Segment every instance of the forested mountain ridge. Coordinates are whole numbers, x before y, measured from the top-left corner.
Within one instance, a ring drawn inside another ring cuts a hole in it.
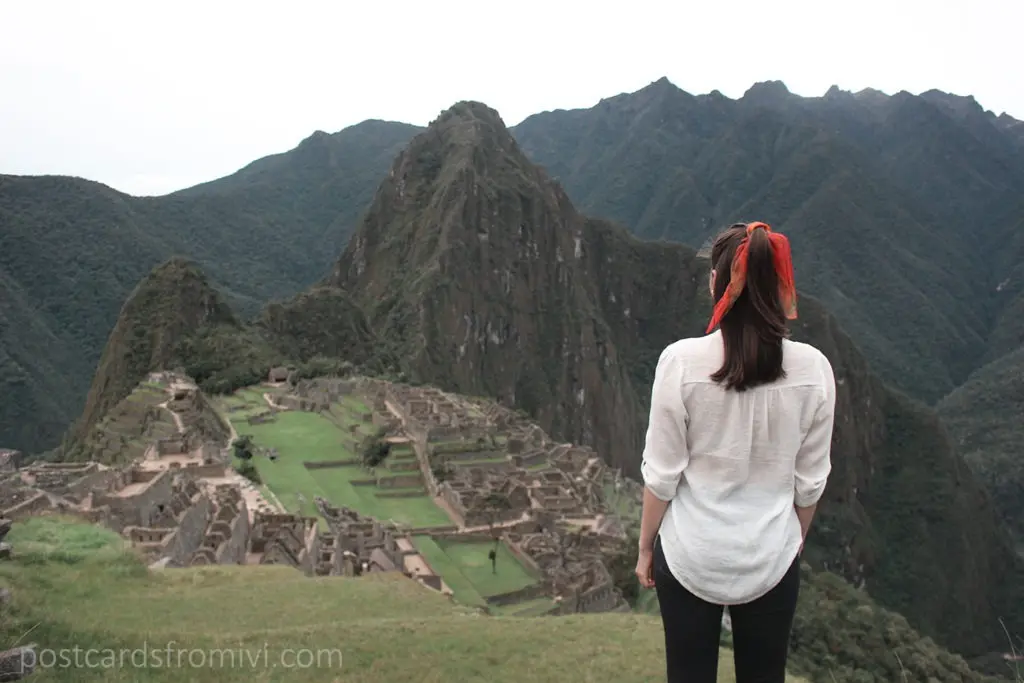
[[[525,152],[564,184],[576,203],[589,213],[617,220],[643,237],[678,240],[696,246],[728,220],[756,216],[792,233],[801,287],[821,298],[840,319],[877,369],[911,395],[937,401],[985,362],[1013,349],[1024,304],[1006,295],[1019,280],[1008,244],[1020,242],[1022,122],[985,111],[971,98],[930,91],[918,96],[832,90],[820,98],[797,98],[778,82],[757,84],[738,101],[714,93],[693,97],[663,79],[639,91],[610,98],[591,109],[537,113],[512,130]],[[0,399],[0,443],[30,450],[53,446],[63,423],[77,412],[121,301],[150,268],[175,253],[197,260],[238,311],[250,314],[269,299],[290,296],[310,283],[343,247],[393,157],[422,128],[372,119],[332,135],[317,131],[291,151],[257,160],[235,174],[163,197],[133,198],[98,184],[73,178],[0,176],[0,286],[10,293],[0,317],[4,375],[23,397],[16,406]]]
[[[55,446],[68,423],[82,411],[91,376],[124,301],[134,287],[153,267],[174,255],[186,255],[202,266],[225,298],[241,315],[255,314],[267,300],[288,297],[312,283],[332,263],[371,197],[379,178],[415,128],[407,125],[369,121],[332,135],[315,133],[290,152],[256,161],[232,176],[163,197],[134,198],[95,182],[75,178],[0,176],[0,444],[32,452]]]
[[[992,268],[998,252],[992,246],[1014,237],[1006,216],[1019,210],[1024,187],[1024,150],[1009,117],[997,117],[973,100],[931,91],[916,97],[903,92],[890,97],[872,90],[852,94],[833,87],[823,98],[795,97],[779,82],[757,84],[737,101],[716,94],[692,96],[663,79],[639,91],[610,98],[590,109],[549,112],[532,116],[514,129],[517,138],[531,159],[545,166],[584,210],[623,222],[642,237],[677,240],[698,246],[723,225],[736,220],[761,219],[792,235],[799,282],[834,311],[877,369],[904,391],[934,403],[980,366],[1005,304],[995,291],[1007,275],[1007,267]]]

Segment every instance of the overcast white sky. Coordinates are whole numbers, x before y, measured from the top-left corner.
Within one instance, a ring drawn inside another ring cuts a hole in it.
[[[1024,85],[1018,33],[1024,19],[1024,4],[1016,0],[860,0],[844,3],[796,0],[631,0],[604,5],[580,0],[421,0],[249,1],[221,0],[0,0],[0,174],[77,174],[134,194],[162,194],[230,173],[257,157],[290,149],[316,129],[332,132],[371,117],[425,124],[458,99],[477,99],[497,109],[510,126],[537,111],[591,106],[604,97],[635,90],[663,76],[693,94],[719,90],[737,98],[755,81],[781,79],[797,94],[819,96],[833,84],[852,91],[870,86],[889,93],[937,88],[962,95],[973,94],[985,108],[1024,119]]]

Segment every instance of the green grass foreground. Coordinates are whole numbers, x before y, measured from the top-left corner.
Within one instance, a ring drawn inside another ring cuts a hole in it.
[[[388,683],[399,681],[438,683],[568,681],[589,683],[663,680],[663,649],[660,623],[649,616],[616,614],[552,618],[486,617],[397,575],[311,579],[285,567],[219,567],[150,571],[124,549],[120,537],[103,529],[49,516],[18,523],[9,535],[15,558],[0,565],[0,582],[12,591],[13,601],[4,613],[0,633],[5,647],[35,642],[41,663],[32,681],[130,681],[238,683],[256,681]],[[731,657],[724,656],[720,681],[731,681]]]

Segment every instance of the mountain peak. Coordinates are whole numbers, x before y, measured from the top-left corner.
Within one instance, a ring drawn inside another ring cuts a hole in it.
[[[602,454],[625,467],[639,440],[635,392],[623,366],[613,362],[616,346],[598,311],[602,302],[594,276],[605,255],[622,251],[609,243],[628,239],[620,229],[590,227],[589,220],[577,213],[560,187],[526,158],[496,112],[480,103],[462,102],[447,110],[410,144],[381,186],[327,284],[351,293],[380,339],[385,339],[411,378],[447,389],[494,397],[540,416],[541,424],[556,427],[560,437],[599,445]],[[612,428],[611,416],[626,411],[629,423]],[[542,359],[529,368],[518,360],[525,357]],[[687,260],[673,258],[674,270]]]
[[[496,125],[505,126],[500,114],[495,110],[482,102],[469,100],[463,100],[453,105],[443,112],[435,119],[434,124],[442,124],[456,121],[485,123],[489,125]]]
[[[741,100],[762,105],[775,105],[783,103],[789,100],[793,96],[783,81],[775,80],[770,81],[758,82],[751,86],[744,94]]]
[[[124,398],[149,372],[166,368],[175,357],[178,344],[186,335],[203,326],[219,324],[238,325],[238,321],[204,274],[193,262],[179,256],[174,256],[157,266],[136,286],[123,306],[105,348],[95,375],[81,420],[75,427],[76,436],[81,437],[114,405]]]
[[[920,94],[921,99],[928,101],[941,107],[948,112],[960,117],[984,115],[985,111],[979,102],[971,95],[963,96],[945,92],[937,89],[933,89]]]
[[[451,247],[477,242],[480,236],[493,231],[495,239],[511,230],[504,219],[507,207],[515,206],[516,198],[524,195],[540,198],[557,212],[565,194],[542,171],[530,163],[496,111],[481,102],[461,101],[440,114],[424,131],[417,135],[397,158],[328,282],[343,289],[392,287],[376,277],[365,283],[368,253],[379,254],[375,260],[381,264],[380,252],[395,249],[394,258],[412,262],[397,269],[448,264],[456,256]]]
[[[670,81],[667,77],[664,76],[652,82],[642,90],[653,92],[660,92],[677,91],[681,89]]]
[[[827,91],[824,96],[827,99],[834,99],[852,96],[850,92],[842,89],[837,85],[833,84]]]
[[[440,170],[442,166],[449,167],[454,163],[460,166],[478,166],[489,155],[485,150],[505,153],[521,161],[526,160],[498,112],[485,104],[473,101],[461,101],[443,112],[421,133],[414,138],[408,147],[396,160],[392,169],[392,176],[398,174],[407,178],[411,167],[416,167],[423,171]]]

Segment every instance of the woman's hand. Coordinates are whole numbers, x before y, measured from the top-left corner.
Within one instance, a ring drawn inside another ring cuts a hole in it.
[[[654,587],[653,564],[653,550],[649,549],[640,549],[639,552],[635,573],[642,587],[648,589]]]

